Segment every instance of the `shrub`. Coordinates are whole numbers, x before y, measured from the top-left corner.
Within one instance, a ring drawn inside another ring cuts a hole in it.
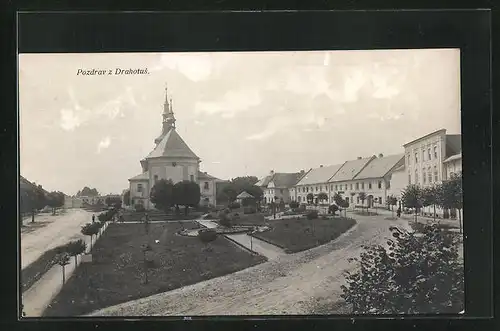
[[[458,254],[458,242],[456,238],[434,226],[425,226],[422,233],[410,232],[391,227],[392,234],[394,238],[388,241],[388,249],[381,246],[366,247],[359,259],[350,259],[357,263],[359,268],[353,273],[346,272],[347,286],[342,286],[343,293],[341,297],[345,299],[348,304],[352,305],[353,313],[391,314],[444,313],[457,313],[463,310],[464,290],[464,270]]]
[[[217,232],[213,229],[201,229],[203,230],[199,230],[198,235],[199,239],[204,243],[208,243],[213,241],[216,240],[217,236]]]
[[[134,209],[136,210],[134,211],[141,212],[145,211],[145,207],[141,204],[135,204]]]
[[[256,208],[254,207],[245,207],[244,210],[244,214],[252,214],[256,213]]]
[[[289,203],[289,207],[292,209],[300,208],[299,207],[299,203],[296,201],[292,201]]]
[[[225,213],[223,213],[220,215],[219,224],[225,227],[231,227],[231,219],[229,215]]]
[[[337,205],[333,204],[329,206],[328,211],[329,214],[334,214],[335,216],[335,214],[339,209],[339,207]]]
[[[310,211],[306,214],[307,219],[310,220],[317,219],[318,217],[318,212],[314,210]]]
[[[241,204],[238,202],[233,202],[231,203],[227,206],[231,209],[237,209],[241,207]]]

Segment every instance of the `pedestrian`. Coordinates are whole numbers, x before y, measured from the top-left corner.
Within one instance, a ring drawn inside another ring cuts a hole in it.
[[[95,221],[95,216],[93,213],[92,218],[92,223],[96,222]]]
[[[401,208],[398,208],[397,211],[397,217],[399,218],[401,215]]]

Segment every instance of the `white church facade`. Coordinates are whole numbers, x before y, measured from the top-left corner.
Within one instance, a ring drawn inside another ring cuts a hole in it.
[[[167,88],[165,91],[166,95],[163,112],[162,131],[160,135],[154,140],[155,146],[151,152],[143,159],[140,162],[142,169],[142,173],[129,179],[130,197],[130,205],[142,204],[146,209],[154,209],[154,205],[149,201],[151,189],[157,181],[162,179],[171,180],[174,184],[178,182],[188,180],[199,184],[201,196],[200,201],[200,205],[216,205],[216,183],[222,181],[200,170],[201,159],[193,152],[180,136],[176,130],[175,124],[176,120],[172,108],[172,99],[168,100]]]

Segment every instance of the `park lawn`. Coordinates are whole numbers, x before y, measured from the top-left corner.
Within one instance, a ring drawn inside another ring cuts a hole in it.
[[[264,257],[251,254],[221,236],[210,244],[212,251],[204,251],[205,245],[197,238],[180,236],[175,233],[182,228],[179,223],[158,223],[150,224],[149,237],[145,232],[144,224],[110,224],[105,233],[94,247],[93,263],[80,264],[76,271],[45,311],[43,316],[76,316],[86,314],[99,309],[174,289],[238,271],[266,261]],[[155,266],[148,271],[149,282],[144,285],[143,254],[139,246],[149,241],[153,249],[152,255]],[[181,225],[188,229],[200,228],[196,222],[186,222]],[[159,243],[154,242],[158,239]]]
[[[357,221],[349,218],[339,217],[331,219],[324,219],[320,218],[312,220],[306,218],[282,220],[277,220],[270,223],[271,230],[254,234],[255,237],[273,244],[282,248],[288,253],[293,253],[303,251],[326,243],[335,239],[355,225]]]

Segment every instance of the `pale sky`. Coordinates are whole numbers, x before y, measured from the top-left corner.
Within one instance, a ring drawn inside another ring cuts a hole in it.
[[[86,186],[97,188],[102,193],[120,193],[129,186],[127,180],[141,172],[140,162],[154,147],[154,139],[161,133],[165,83],[173,100],[177,131],[202,161],[200,170],[222,179],[245,175],[264,176],[271,170],[279,172],[294,172],[324,165],[337,164],[361,156],[403,153],[402,144],[443,127],[450,133],[460,133],[460,77],[459,50],[437,49],[433,50],[392,50],[360,51],[179,53],[53,54],[23,54],[19,56],[20,166],[21,175],[51,191],[58,190],[71,195]],[[77,69],[97,69],[134,68],[148,68],[150,75],[106,76],[76,76]]]

